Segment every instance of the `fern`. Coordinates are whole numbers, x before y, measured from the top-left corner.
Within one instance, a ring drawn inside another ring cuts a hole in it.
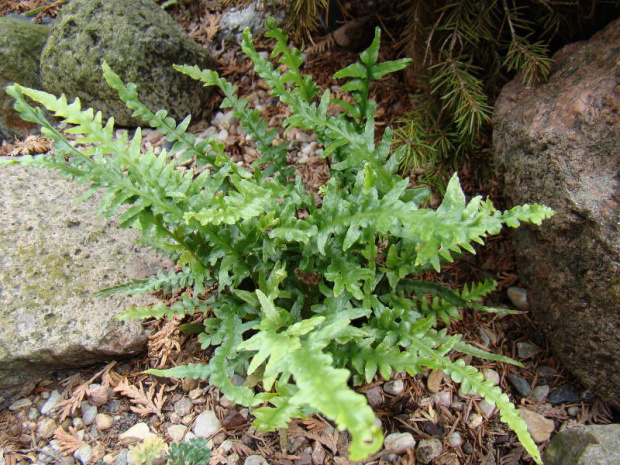
[[[217,386],[229,399],[247,406],[261,406],[254,410],[256,427],[262,431],[285,427],[290,419],[319,411],[352,434],[351,459],[360,461],[380,448],[381,434],[365,398],[350,387],[379,376],[387,379],[399,372],[418,373],[429,368],[446,370],[464,391],[474,391],[497,405],[502,416],[537,462],[541,459],[517,411],[502,392],[484,382],[476,369],[453,360],[458,352],[510,363],[518,363],[464,343],[461,337],[436,328],[439,319],[447,323],[459,317],[459,308],[498,312],[479,303],[496,285],[488,280],[457,291],[415,278],[418,274],[439,269],[506,225],[514,228],[524,221],[539,224],[553,212],[540,205],[527,205],[500,212],[480,196],[467,201],[455,176],[449,181],[442,205],[436,210],[421,208],[430,191],[413,187],[397,173],[401,153],[391,151],[393,133],[388,129],[375,145],[374,118],[376,104],[368,99],[373,81],[407,66],[409,59],[378,64],[379,29],[370,48],[361,55],[361,60],[335,74],[352,94],[352,104],[333,99],[329,91],[321,92],[310,78],[301,74],[301,53],[287,44],[288,37],[269,22],[269,36],[277,41],[272,58],[279,62],[278,67],[257,53],[247,31],[242,46],[275,95],[292,110],[283,124],[286,130],[297,127],[315,132],[332,164],[331,178],[321,189],[319,203],[298,178],[293,183],[281,148],[272,144],[276,134],[246,102],[235,95],[235,87],[211,71],[183,65],[176,69],[224,92],[224,106],[231,108],[263,154],[261,161],[251,172],[233,163],[225,154],[223,146],[212,139],[200,142],[186,132],[190,117],[178,124],[163,111],[154,113],[141,103],[135,85],[125,84],[104,64],[103,74],[131,109],[173,143],[170,152],[141,151],[141,134],[115,136],[113,120],[104,122],[101,114],[48,94],[16,85],[7,88],[23,118],[41,124],[46,135],[55,141],[54,153],[19,159],[22,164],[55,169],[90,187],[83,198],[103,190],[99,213],[108,216],[120,213],[121,226],[140,230],[142,241],[177,263],[173,270],[102,291],[140,293],[159,291],[169,294],[191,287],[175,304],[129,309],[122,317],[159,317],[204,313],[203,323],[191,326],[203,348],[213,353],[207,366],[192,365],[149,371],[158,375],[201,378]],[[75,140],[70,143],[26,97],[48,108],[66,123]],[[262,378],[263,392],[232,382],[236,374]],[[333,117],[326,112],[332,102],[344,110]],[[200,169],[185,167],[190,158]]]

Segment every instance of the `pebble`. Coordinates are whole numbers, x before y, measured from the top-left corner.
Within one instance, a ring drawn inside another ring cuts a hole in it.
[[[229,134],[227,130],[226,129],[222,129],[218,134],[217,137],[217,141],[222,143],[226,143]]]
[[[580,400],[580,396],[578,392],[570,385],[564,385],[559,388],[550,394],[548,399],[551,404],[555,405],[567,403],[571,403],[576,402]]]
[[[569,415],[572,417],[576,417],[579,415],[580,411],[580,407],[578,406],[572,406],[567,409],[568,416]]]
[[[526,379],[518,375],[512,373],[508,375],[508,379],[510,383],[515,389],[520,396],[524,397],[528,397],[531,393],[531,388],[529,384]]]
[[[471,455],[473,452],[473,447],[471,443],[467,442],[462,446],[462,448],[463,452],[468,455]]]
[[[471,429],[475,429],[479,427],[482,423],[484,419],[485,418],[481,415],[474,413],[469,416],[468,423],[468,427]]]
[[[188,393],[193,390],[197,388],[200,380],[189,377],[184,377],[182,383],[182,388],[184,392]]]
[[[45,403],[40,409],[40,413],[44,415],[49,413],[60,401],[61,397],[59,391],[55,390],[50,393],[48,398]]]
[[[118,436],[119,444],[126,445],[133,444],[140,441],[144,441],[148,437],[152,437],[156,436],[150,431],[148,424],[141,422],[134,425],[123,433]]]
[[[368,402],[371,407],[377,407],[383,403],[383,390],[380,386],[376,386],[365,392]]]
[[[541,402],[541,403],[546,401],[550,390],[550,386],[545,384],[545,385],[536,386],[533,390],[531,396],[530,395],[530,400],[534,402]]]
[[[533,357],[542,351],[540,348],[532,343],[526,341],[522,341],[517,343],[517,355],[521,360],[525,360]]]
[[[388,395],[398,396],[403,393],[404,389],[404,383],[402,379],[397,379],[388,382],[384,384],[383,389]]]
[[[111,416],[107,414],[100,413],[96,415],[95,420],[95,425],[98,431],[105,431],[112,427],[114,420]]]
[[[459,432],[455,431],[456,432],[451,433],[448,438],[449,444],[453,447],[458,447],[462,445],[463,441],[461,434]]]
[[[554,368],[549,366],[543,365],[537,367],[536,372],[536,376],[541,379],[548,380],[549,380],[555,377],[558,373],[558,371]]]
[[[427,388],[431,393],[435,393],[439,392],[443,378],[444,374],[443,370],[436,370],[431,372],[428,378],[427,383]]]
[[[36,432],[39,437],[45,439],[50,439],[53,435],[58,426],[56,420],[52,418],[48,417],[43,417],[37,424]]]
[[[179,416],[183,417],[189,413],[192,409],[193,405],[191,400],[188,397],[184,397],[178,401],[174,404],[174,410]]]
[[[520,408],[520,414],[524,421],[526,422],[528,431],[536,443],[540,443],[548,440],[555,427],[553,421],[539,414],[525,408]]]
[[[404,453],[408,449],[412,449],[416,446],[416,442],[412,434],[407,432],[408,433],[394,433],[390,434],[385,438],[384,443],[384,448],[392,453],[398,453],[396,454]]]
[[[222,425],[226,430],[238,427],[246,423],[246,418],[239,412],[235,410],[231,410],[222,421]]]
[[[442,452],[443,448],[441,440],[436,439],[422,439],[419,444],[416,450],[416,458],[419,463],[424,464],[428,464],[434,459],[440,456]]]
[[[448,407],[451,405],[452,401],[452,392],[450,391],[442,391],[433,395],[432,397],[436,405],[442,406],[444,407]]]
[[[203,389],[199,388],[196,388],[188,393],[188,396],[190,400],[194,400],[197,399],[203,395]]]
[[[167,431],[168,435],[174,443],[175,442],[181,442],[183,439],[188,429],[185,425],[180,425],[176,424],[178,425],[172,425],[168,427]]]
[[[109,399],[109,390],[105,387],[100,384],[91,384],[89,387],[90,394],[88,396],[89,402],[93,405],[98,407],[103,405],[107,403]]]
[[[198,437],[207,438],[212,436],[218,432],[222,426],[215,414],[212,410],[206,410],[196,417],[195,422],[193,429],[194,434]]]
[[[507,289],[507,295],[512,304],[520,310],[525,311],[529,309],[529,306],[527,298],[527,290],[516,286],[512,286]]]
[[[495,405],[492,404],[485,400],[481,400],[478,404],[478,409],[479,407],[480,411],[485,418],[490,418],[494,412],[495,410]]]
[[[91,460],[93,451],[91,446],[87,444],[74,451],[73,455],[78,461],[84,465],[88,464]]]
[[[82,419],[83,418],[77,417],[72,419],[72,426],[76,428],[76,429],[80,429],[84,427],[84,423]]]
[[[485,368],[482,372],[485,381],[489,381],[494,386],[495,386],[499,385],[500,381],[500,376],[495,370],[487,368]]]
[[[98,411],[97,407],[93,405],[86,401],[82,401],[81,406],[82,418],[84,425],[89,426],[93,424]]]
[[[39,410],[35,407],[31,407],[29,411],[27,416],[28,420],[32,421],[36,421],[39,419],[40,415]],[[1,462],[0,465],[2,465]]]
[[[9,410],[11,411],[15,411],[19,410],[24,409],[31,406],[32,405],[32,401],[30,399],[26,398],[22,398],[14,402],[9,406]]]
[[[122,449],[116,457],[113,463],[113,465],[127,465],[128,463],[128,455],[129,451],[126,449]]]

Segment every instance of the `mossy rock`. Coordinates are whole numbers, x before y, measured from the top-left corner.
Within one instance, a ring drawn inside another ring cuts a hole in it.
[[[37,128],[34,124],[23,121],[12,107],[13,99],[3,90],[6,86],[16,83],[29,87],[40,88],[39,62],[41,53],[50,30],[48,26],[38,25],[16,17],[0,17],[0,89],[2,89],[0,96],[0,140],[10,140],[16,137],[21,137],[30,131]]]
[[[136,84],[142,101],[152,110],[166,109],[175,119],[181,119],[190,114],[200,116],[203,111],[203,104],[210,91],[200,83],[174,70],[172,64],[198,65],[202,68],[215,68],[215,62],[206,50],[191,40],[178,24],[152,0],[74,0],[64,8],[52,27],[52,31],[41,56],[41,74],[44,90],[57,95],[64,93],[70,99],[79,97],[84,107],[92,107],[103,112],[104,117],[114,117],[118,126],[137,126],[143,122],[131,117],[131,113],[119,99],[117,93],[108,86],[103,77],[101,66],[105,60],[124,82],[132,82]]]

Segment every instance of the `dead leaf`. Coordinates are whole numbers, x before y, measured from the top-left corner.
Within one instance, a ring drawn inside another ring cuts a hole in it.
[[[141,382],[137,386],[129,384],[126,378],[119,385],[114,388],[114,391],[119,393],[124,396],[129,398],[131,403],[135,404],[130,407],[131,411],[142,416],[153,414],[157,415],[163,421],[163,415],[161,411],[165,400],[163,395],[165,386],[161,386],[157,394],[155,384],[151,385],[146,392]]]
[[[74,453],[77,450],[87,444],[85,442],[77,436],[77,428],[73,427],[69,427],[69,432],[66,432],[62,427],[58,427],[54,433],[54,438],[59,442],[60,448],[64,454],[67,456]]]

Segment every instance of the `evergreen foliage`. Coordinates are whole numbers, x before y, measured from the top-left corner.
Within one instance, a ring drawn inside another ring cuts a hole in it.
[[[367,98],[372,81],[409,65],[409,59],[378,63],[379,29],[370,48],[361,54],[360,60],[338,72],[335,77],[350,79],[343,88],[351,92],[354,104],[337,101],[300,72],[300,51],[287,45],[288,37],[269,22],[269,34],[276,42],[271,62],[256,52],[249,32],[245,31],[243,49],[274,94],[292,110],[283,126],[315,132],[331,162],[331,179],[322,187],[318,201],[298,178],[291,181],[286,170],[285,151],[272,143],[275,135],[256,111],[248,108],[248,100],[236,97],[235,87],[213,71],[178,65],[178,70],[224,92],[223,108],[230,108],[261,149],[263,157],[251,172],[239,166],[224,154],[224,146],[213,139],[200,141],[186,132],[190,117],[178,124],[163,111],[153,113],[143,106],[134,84],[126,84],[105,64],[104,77],[133,111],[172,142],[171,151],[143,151],[140,128],[131,139],[124,133],[116,138],[113,119],[104,122],[101,114],[46,93],[16,85],[7,88],[24,120],[40,123],[44,134],[55,141],[53,154],[22,157],[19,163],[58,170],[90,188],[83,199],[103,190],[99,213],[111,217],[124,204],[119,224],[140,230],[143,241],[174,261],[180,271],[162,272],[151,278],[104,291],[141,293],[156,291],[175,292],[191,285],[192,293],[169,307],[163,303],[126,312],[124,316],[143,317],[203,312],[206,316],[198,338],[203,348],[214,350],[208,365],[179,366],[168,370],[150,370],[153,374],[209,380],[232,401],[253,407],[259,431],[286,427],[290,419],[319,411],[351,433],[350,459],[359,461],[380,448],[383,437],[365,397],[350,387],[380,376],[386,379],[399,372],[420,373],[429,368],[445,370],[464,392],[476,392],[499,408],[501,416],[538,464],[540,454],[517,410],[502,391],[485,380],[475,367],[466,365],[459,353],[518,363],[464,343],[461,337],[437,326],[459,317],[458,307],[484,311],[503,311],[483,306],[478,301],[496,286],[490,281],[474,284],[457,293],[438,284],[415,279],[416,275],[440,268],[491,234],[498,234],[503,225],[516,227],[522,222],[539,223],[553,213],[547,206],[526,205],[498,212],[490,201],[477,197],[467,201],[454,174],[438,210],[420,208],[430,191],[413,187],[397,173],[403,150],[391,153],[393,132],[388,129],[376,145],[374,119],[376,104]],[[25,98],[38,102],[66,123],[71,142]],[[233,374],[254,374],[262,378],[262,391],[232,383]],[[327,114],[329,103],[340,103],[344,110],[334,117]],[[195,159],[195,168],[185,168],[188,158]]]

